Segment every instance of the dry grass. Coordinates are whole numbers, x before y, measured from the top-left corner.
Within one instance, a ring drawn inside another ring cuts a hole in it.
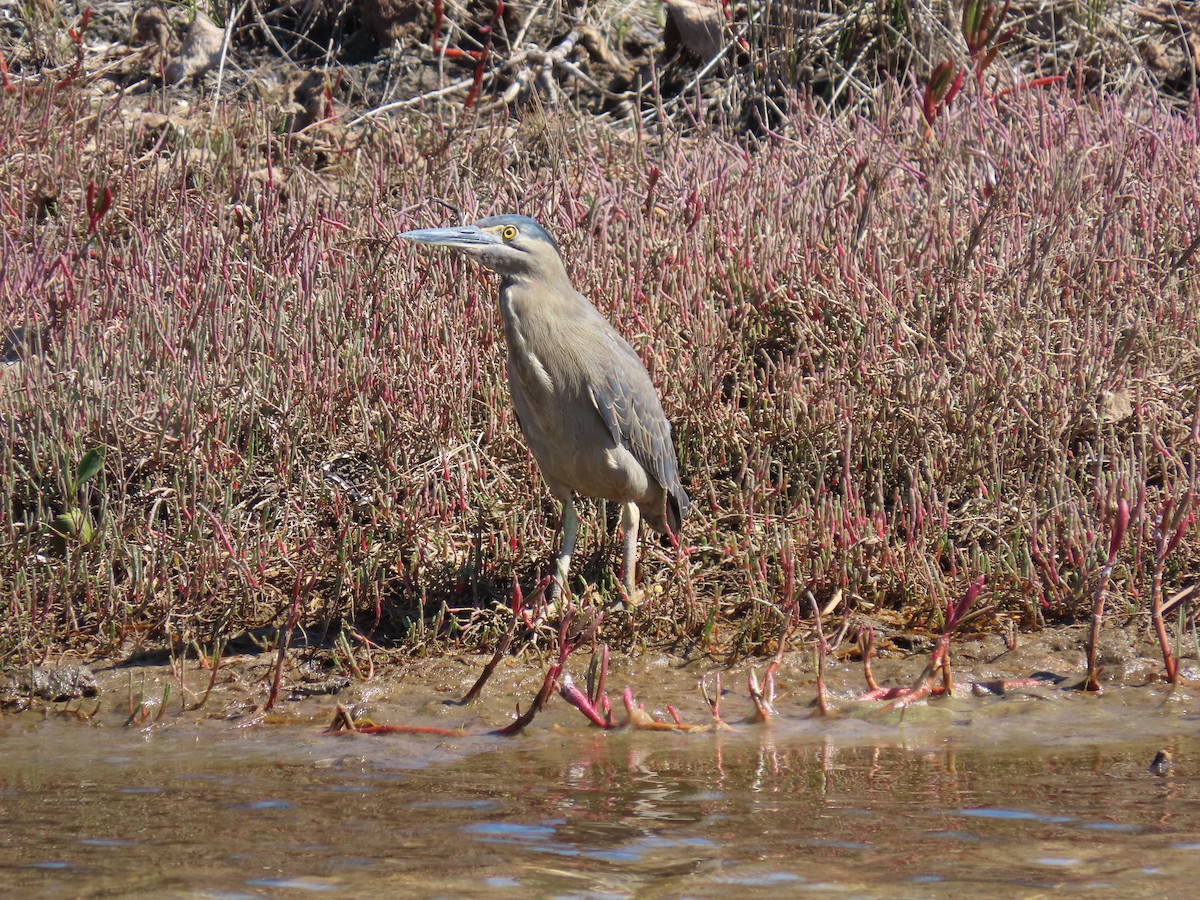
[[[1200,233],[1200,123],[1196,106],[1181,114],[1137,95],[1101,100],[1060,84],[989,100],[971,87],[927,129],[919,100],[893,92],[873,118],[832,117],[794,105],[783,136],[753,146],[716,133],[619,133],[589,120],[537,115],[443,124],[417,116],[358,137],[288,138],[273,132],[270,111],[253,105],[170,119],[136,106],[51,82],[0,95],[1,317],[23,331],[0,380],[0,663],[70,645],[110,653],[130,638],[199,640],[282,619],[295,602],[305,626],[328,631],[349,620],[415,648],[441,639],[486,643],[495,633],[485,611],[506,601],[515,575],[529,587],[552,554],[555,508],[522,444],[506,393],[494,284],[463,260],[396,247],[392,233],[455,218],[430,198],[458,207],[467,219],[507,210],[535,214],[561,241],[574,279],[642,353],[674,423],[685,485],[695,500],[682,561],[665,548],[647,547],[644,580],[660,590],[624,624],[643,639],[753,650],[770,642],[805,588],[859,615],[894,609],[915,620],[934,619],[981,574],[995,614],[1032,624],[1087,616],[1119,498],[1132,508],[1129,532],[1108,586],[1110,609],[1145,612],[1160,552],[1165,593],[1198,576],[1195,518],[1200,419],[1200,302],[1194,253]],[[599,513],[583,525],[584,572],[604,590],[614,589]],[[101,474],[79,485],[79,462],[92,448],[106,448]],[[75,509],[93,530],[55,535],[52,520]]]

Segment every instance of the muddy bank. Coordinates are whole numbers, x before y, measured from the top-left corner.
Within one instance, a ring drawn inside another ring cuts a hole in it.
[[[377,650],[357,656],[357,671],[332,667],[330,655],[305,649],[288,650],[273,704],[270,700],[280,656],[274,647],[256,652],[229,652],[213,669],[213,660],[166,652],[139,652],[122,660],[81,665],[65,660],[56,665],[9,671],[0,682],[0,696],[5,712],[75,717],[94,724],[150,728],[199,719],[217,719],[246,724],[294,724],[317,728],[329,727],[341,707],[360,724],[460,730],[480,734],[504,728],[532,702],[554,657],[531,650],[502,659],[477,699],[461,704],[490,658],[468,653],[421,659]],[[771,661],[760,657],[732,663],[710,656],[683,657],[649,649],[635,655],[612,655],[606,686],[618,725],[628,719],[621,702],[625,688],[655,721],[671,722],[670,705],[685,726],[705,726],[713,721],[705,693],[716,698],[719,679],[721,719],[733,726],[758,721],[748,679],[763,679]],[[951,645],[954,697],[1064,698],[1080,692],[1085,672],[1086,627],[1067,627],[1018,636],[1012,650],[996,635],[971,635]],[[904,704],[882,691],[919,686],[930,658],[927,645],[905,651],[900,643],[933,644],[919,635],[896,635],[880,640],[870,668],[880,689],[869,695],[860,649],[846,645],[826,661],[827,699],[833,716],[857,715],[892,705],[898,716]],[[1100,647],[1101,687],[1158,703],[1165,690],[1155,646],[1132,628],[1106,630]],[[817,675],[812,648],[783,653],[774,674],[776,721],[816,717]],[[589,729],[587,719],[556,695],[529,728]],[[592,657],[585,648],[569,658],[562,673],[584,687]],[[1184,678],[1195,675],[1194,657],[1182,660]],[[909,697],[915,703],[937,703],[940,697]],[[1131,693],[1130,688],[1160,688]]]

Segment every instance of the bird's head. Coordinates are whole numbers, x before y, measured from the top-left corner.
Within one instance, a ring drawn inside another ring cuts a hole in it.
[[[469,226],[415,230],[401,233],[400,238],[430,245],[452,247],[471,257],[481,264],[505,276],[534,275],[544,277],[562,272],[563,268],[557,243],[550,234],[531,218],[519,215],[502,215],[483,219]]]

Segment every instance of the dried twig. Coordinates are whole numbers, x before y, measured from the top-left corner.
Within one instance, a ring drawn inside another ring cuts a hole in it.
[[[572,635],[572,627],[575,617],[574,610],[565,612],[559,626],[558,649],[557,660],[548,668],[541,688],[524,714],[520,714],[511,724],[492,733],[507,736],[517,734],[524,730],[541,710],[554,691],[569,655],[583,642],[589,639],[596,626],[595,619],[585,628]]]
[[[274,674],[268,698],[263,708],[264,712],[271,710],[276,702],[281,684],[282,672],[293,633],[299,622],[302,595],[315,586],[316,578],[315,574],[304,580],[298,572],[294,580],[292,602],[285,628],[280,640]]]
[[[830,714],[826,693],[825,675],[827,652],[827,646],[824,636],[821,618],[821,611],[811,591],[805,591],[813,610],[815,627],[817,634],[816,648],[817,670],[817,691],[816,704],[818,712],[822,717]]]
[[[879,687],[872,673],[871,663],[875,645],[874,632],[873,627],[868,626],[858,629],[857,637],[863,662],[864,678],[869,691],[878,691]]]
[[[970,585],[962,598],[956,603],[947,605],[944,627],[936,642],[929,661],[912,688],[906,690],[893,688],[885,689],[877,688],[860,697],[859,700],[892,699],[887,709],[904,708],[930,695],[951,694],[953,689],[949,658],[949,647],[951,634],[962,622],[968,611],[984,588],[987,579],[981,575]],[[942,675],[942,684],[940,688],[934,684],[934,678],[940,671]]]
[[[338,703],[333,720],[324,733],[330,735],[363,734],[371,735],[394,734],[417,734],[452,737],[465,736],[469,733],[463,730],[421,726],[393,725],[378,725],[370,720],[356,720],[349,709]]]
[[[499,642],[493,655],[474,684],[458,703],[465,705],[476,699],[500,662],[508,650],[519,626],[523,620],[522,613],[526,606],[518,581],[514,578],[511,607],[512,617],[508,629]],[[542,597],[551,579],[547,577],[541,580],[530,598],[530,602],[536,602]]]
[[[1099,637],[1104,615],[1105,594],[1116,559],[1117,552],[1123,540],[1130,516],[1129,506],[1125,498],[1121,498],[1118,503],[1117,517],[1113,524],[1107,561],[1101,570],[1099,579],[1094,591],[1094,600],[1087,646],[1087,673],[1085,689],[1094,692],[1102,691],[1098,679],[1099,667],[1097,663]],[[1161,626],[1161,615],[1159,614],[1156,624]],[[1160,609],[1156,608],[1155,613],[1160,613]]]

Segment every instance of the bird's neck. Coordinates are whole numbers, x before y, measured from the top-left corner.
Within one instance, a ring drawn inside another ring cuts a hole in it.
[[[518,292],[523,294],[527,292],[545,296],[549,298],[574,294],[574,289],[564,268],[560,265],[553,270],[545,270],[537,272],[522,270],[502,272],[501,289],[502,293]]]
[[[578,295],[563,270],[556,273],[540,273],[534,274],[521,272],[505,273],[502,278],[500,291],[501,305],[510,309],[518,315],[539,317],[543,316],[558,317],[569,314],[577,301]]]

